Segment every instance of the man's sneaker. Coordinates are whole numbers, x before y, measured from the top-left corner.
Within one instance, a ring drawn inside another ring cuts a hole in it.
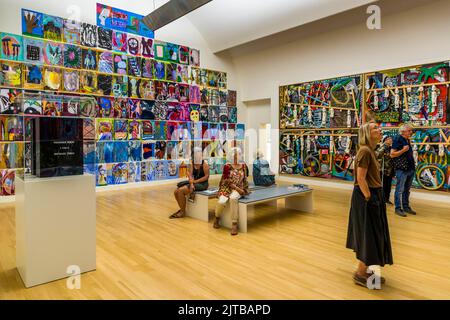
[[[405,212],[412,215],[416,215],[416,213],[413,209],[409,208],[408,208],[402,211],[404,211]]]
[[[402,217],[407,217],[406,213],[402,210],[400,209],[396,209],[395,211],[395,215],[396,214]]]

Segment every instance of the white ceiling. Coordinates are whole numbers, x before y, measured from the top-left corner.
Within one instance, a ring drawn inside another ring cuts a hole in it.
[[[203,36],[213,52],[218,52],[276,33],[358,7],[376,1],[374,0],[215,0],[190,13],[186,16]]]

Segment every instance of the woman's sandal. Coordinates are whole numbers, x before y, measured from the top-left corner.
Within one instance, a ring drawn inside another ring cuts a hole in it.
[[[181,210],[179,210],[168,217],[171,219],[182,218],[186,215],[182,213],[181,214]]]

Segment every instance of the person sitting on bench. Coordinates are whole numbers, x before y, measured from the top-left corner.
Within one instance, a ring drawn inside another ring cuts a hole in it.
[[[241,149],[236,147],[231,149],[230,155],[233,162],[225,164],[219,186],[218,195],[219,199],[215,209],[215,215],[213,227],[217,229],[220,228],[220,217],[228,202],[230,203],[232,226],[231,235],[238,235],[238,220],[239,214],[238,201],[240,197],[249,194],[247,177],[248,175],[248,169],[246,164],[242,161],[240,161],[241,157]]]
[[[194,191],[203,191],[208,189],[209,170],[209,166],[206,160],[203,160],[202,149],[196,146],[194,149],[193,163],[191,163],[189,167],[188,178],[190,180],[178,183],[177,188],[174,192],[175,199],[178,203],[180,209],[176,212],[169,217],[171,218],[183,218],[186,213],[186,196],[193,194]]]
[[[264,159],[264,155],[261,151],[257,151],[256,155],[256,159],[253,164],[253,178],[255,186],[263,186],[267,187],[275,184],[275,175],[270,170],[270,166],[268,161]]]

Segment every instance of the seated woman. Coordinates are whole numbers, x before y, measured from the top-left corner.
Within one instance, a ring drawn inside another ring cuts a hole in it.
[[[220,216],[228,202],[230,203],[232,224],[231,235],[238,235],[238,219],[239,215],[238,208],[238,201],[240,197],[249,194],[247,177],[248,175],[248,169],[246,163],[238,161],[241,157],[241,150],[238,148],[232,148],[230,153],[231,155],[232,163],[227,163],[224,167],[222,177],[220,181],[218,193],[219,199],[215,209],[214,228],[220,228]]]
[[[268,161],[264,159],[264,155],[261,151],[257,151],[256,155],[256,159],[253,164],[253,178],[255,186],[263,186],[267,187],[275,184],[275,175],[270,170],[270,166]]]
[[[175,199],[177,200],[180,209],[176,212],[169,217],[171,218],[182,218],[185,216],[186,206],[186,196],[191,195],[195,191],[203,191],[208,189],[209,170],[209,166],[206,160],[203,160],[202,149],[197,146],[194,150],[193,164],[192,162],[189,167],[188,178],[189,180],[181,184],[174,192]]]

